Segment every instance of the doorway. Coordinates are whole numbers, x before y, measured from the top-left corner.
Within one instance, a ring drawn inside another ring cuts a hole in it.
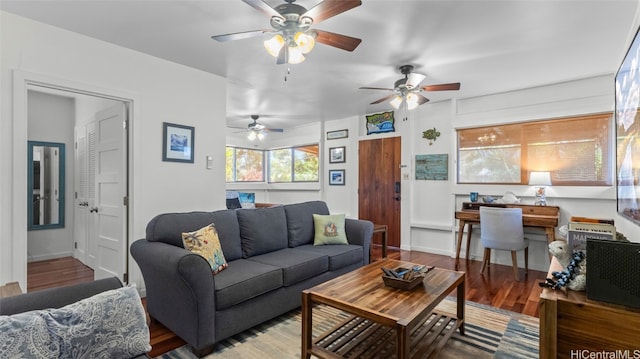
[[[389,137],[372,140],[363,140],[359,142],[359,171],[358,206],[359,218],[369,220],[376,224],[384,224],[388,225],[387,234],[387,246],[400,248],[401,199],[401,190],[400,185],[401,173],[400,169],[401,159],[401,137]]]
[[[114,276],[127,283],[128,261],[128,164],[130,101],[102,95],[48,85],[27,84],[27,137],[51,135],[51,130],[33,134],[32,129],[49,126],[44,121],[52,122],[50,106],[55,107],[56,102],[71,103],[72,110],[69,118],[53,124],[57,132],[63,132],[60,136],[67,138],[66,175],[65,187],[67,192],[66,203],[67,220],[63,229],[52,230],[27,231],[27,260],[31,269],[34,262],[59,259],[63,261],[72,258],[82,263],[94,273],[93,279]],[[28,275],[26,288],[32,287]],[[43,116],[33,116],[40,112]]]

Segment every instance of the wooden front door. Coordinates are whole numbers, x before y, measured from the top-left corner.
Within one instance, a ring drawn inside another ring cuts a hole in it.
[[[387,236],[388,246],[395,247],[400,247],[401,195],[400,181],[401,177],[400,165],[401,161],[401,137],[393,137],[371,140],[364,140],[359,142],[359,179],[358,198],[359,218],[369,220],[376,224],[386,224],[388,228]]]

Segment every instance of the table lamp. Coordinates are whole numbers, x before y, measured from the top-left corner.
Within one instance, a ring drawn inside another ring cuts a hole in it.
[[[535,192],[535,205],[546,206],[546,199],[545,195],[546,187],[551,185],[551,181],[550,172],[547,171],[543,172],[535,172],[530,172],[529,185],[536,187]]]

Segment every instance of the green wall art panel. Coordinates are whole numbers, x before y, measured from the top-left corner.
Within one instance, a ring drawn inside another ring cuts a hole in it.
[[[415,166],[415,180],[448,180],[448,154],[432,154],[430,155],[416,155]]]

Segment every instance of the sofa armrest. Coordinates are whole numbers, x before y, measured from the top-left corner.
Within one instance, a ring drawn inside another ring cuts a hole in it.
[[[213,275],[209,264],[202,256],[192,253],[185,249],[161,242],[150,242],[144,239],[139,239],[132,244],[130,250],[143,275],[146,290],[147,308],[149,315],[163,324],[188,343],[196,350],[212,345],[215,341],[215,303]]]
[[[345,221],[345,229],[347,237],[348,242],[351,244],[359,245],[363,246],[364,256],[364,264],[369,264],[369,258],[370,246],[373,233],[373,223],[367,220],[363,220],[346,218]]]
[[[89,282],[68,286],[45,289],[0,299],[0,315],[10,315],[30,311],[51,308],[60,308],[105,291],[122,287],[122,284],[119,279],[115,277],[111,277]]]

